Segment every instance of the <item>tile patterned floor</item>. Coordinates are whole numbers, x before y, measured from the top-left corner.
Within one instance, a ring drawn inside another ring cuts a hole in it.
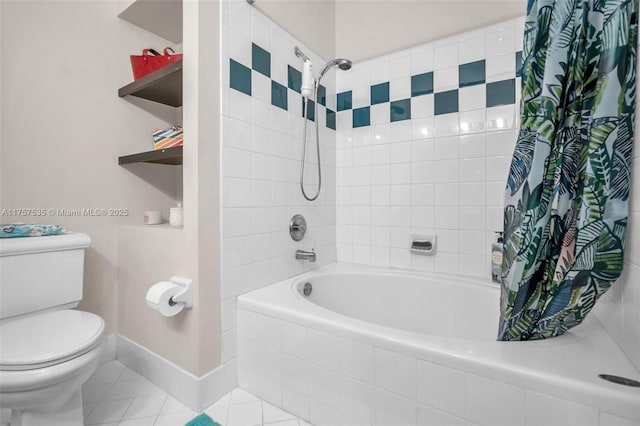
[[[83,387],[85,426],[182,426],[198,414],[187,407],[135,372],[116,360],[101,365]],[[203,411],[223,426],[310,426],[309,424],[239,388],[234,390]]]

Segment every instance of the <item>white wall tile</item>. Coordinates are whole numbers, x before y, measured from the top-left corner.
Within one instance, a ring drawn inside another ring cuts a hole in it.
[[[459,118],[458,113],[449,113],[451,114],[446,114],[435,116],[435,132],[436,136],[446,136],[457,135],[459,130],[458,123]]]
[[[281,321],[281,348],[284,353],[303,360],[307,359],[307,347],[308,342],[307,338],[308,330],[306,327],[286,321]]]
[[[500,425],[510,426],[516,424],[525,424],[525,393],[524,389],[504,383],[467,373],[467,384],[466,391],[467,411],[466,418],[480,425],[502,426]]]
[[[436,71],[445,68],[447,68],[458,65],[458,44],[455,42],[452,43],[435,47],[434,52],[434,67]]]
[[[390,81],[389,91],[390,101],[394,101],[398,100],[407,99],[411,97],[411,79],[408,77],[404,77],[402,78],[397,78]]]
[[[475,86],[464,87],[460,88],[458,93],[459,95],[459,111],[466,111],[480,109],[484,109],[486,105],[486,90],[485,85],[473,85]]]
[[[480,133],[478,134],[467,134],[460,136],[459,142],[460,144],[460,158],[470,158],[485,157],[486,150],[485,133]]]
[[[590,407],[584,406],[571,402],[535,392],[526,391],[526,403],[525,410],[526,426],[544,426],[554,424],[560,424],[568,426],[598,426],[598,411]]]
[[[486,61],[486,82],[492,82],[515,78],[515,57],[514,53],[510,52],[499,56],[488,57]]]
[[[426,95],[417,96],[411,98],[411,113],[412,119],[415,118],[425,117],[434,115],[434,94],[428,94]]]
[[[295,391],[286,387],[282,387],[282,408],[287,411],[291,413],[304,420],[309,420],[309,400],[307,396],[301,393]]]
[[[515,46],[515,36],[513,28],[513,25],[506,24],[503,28],[498,28],[494,30],[488,30],[486,36],[486,42],[485,46],[487,57],[491,57],[516,51]]]
[[[433,79],[434,91],[437,92],[441,92],[449,90],[457,89],[459,85],[459,78],[458,65],[457,65],[435,70]]]
[[[390,80],[389,67],[389,61],[383,58],[378,58],[371,62],[370,76],[371,85],[387,82]]]
[[[478,36],[466,39],[459,41],[458,48],[458,64],[464,64],[477,61],[485,58],[485,35],[483,34]]]
[[[473,158],[471,159],[461,159],[459,162],[459,170],[460,174],[459,176],[460,182],[481,182],[486,180],[486,162],[481,158]]]
[[[417,408],[415,402],[382,390],[376,389],[375,396],[375,426],[404,425],[409,426],[416,425],[417,421]]]
[[[515,130],[494,132],[487,135],[486,144],[486,152],[488,157],[497,156],[511,156],[515,147],[518,134]]]
[[[434,53],[433,48],[428,44],[426,48],[416,49],[412,50],[411,59],[411,75],[415,75],[424,73],[433,70],[434,66]]]
[[[340,404],[340,375],[334,372],[312,364],[307,364],[309,385],[308,394],[311,400],[319,401],[339,410]]]
[[[416,395],[416,359],[402,354],[378,348],[375,349],[375,386],[411,399],[415,399]]]
[[[438,137],[434,139],[434,160],[451,160],[459,158],[459,141],[458,136],[450,136],[448,137]]]
[[[422,162],[427,161],[434,160],[434,143],[433,139],[420,139],[416,140],[412,140],[412,162]]]
[[[420,139],[433,138],[435,135],[435,126],[433,117],[424,117],[411,120],[411,137],[413,140]]]
[[[458,206],[459,200],[459,183],[438,183],[433,185],[435,192],[435,205],[442,207],[443,206]]]
[[[322,403],[313,399],[309,399],[309,420],[313,425],[324,426],[334,426],[340,424],[340,412],[335,408]]]
[[[488,257],[484,252],[487,250],[485,249],[482,254],[467,254],[461,253],[459,256],[460,267],[459,268],[459,274],[465,276],[484,278],[490,274],[487,272],[488,266]],[[463,242],[461,240],[461,248]]]
[[[373,346],[344,338],[340,338],[339,345],[339,352],[340,364],[339,371],[343,374],[369,384],[374,384],[374,351]]]
[[[340,363],[338,348],[338,338],[336,335],[324,332],[319,330],[309,329],[307,339],[309,349],[308,350],[307,359],[312,362],[334,371],[338,371]]]
[[[343,377],[340,384],[340,409],[351,416],[367,424],[373,424],[375,413],[375,387]]]
[[[403,51],[398,55],[394,55],[389,61],[389,80],[393,81],[394,80],[399,78],[403,78],[410,75],[411,69],[411,57],[409,52]]]
[[[475,133],[484,132],[485,128],[485,109],[476,109],[469,111],[464,111],[459,113],[459,130],[460,134],[468,134]]]
[[[229,113],[230,117],[239,120],[250,123],[252,122],[252,99],[245,94],[237,91],[232,88],[229,92]]]
[[[602,426],[639,426],[640,422],[618,416],[604,412],[600,412],[600,417],[599,424]]]
[[[371,105],[370,110],[370,121],[372,126],[388,123],[390,122],[390,103],[383,103],[379,104]],[[373,134],[381,134],[378,132],[374,131]]]
[[[418,404],[417,409],[417,426],[431,426],[435,425],[442,426],[466,426],[469,424],[462,418],[456,417],[442,411],[424,405]]]

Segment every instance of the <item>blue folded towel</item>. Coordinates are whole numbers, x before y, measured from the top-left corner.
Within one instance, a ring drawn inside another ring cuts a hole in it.
[[[39,236],[58,235],[64,233],[65,229],[58,225],[53,225],[33,223],[16,223],[12,224],[0,224],[0,238],[29,237]]]
[[[203,413],[202,413],[188,422],[185,426],[221,426],[220,424],[212,420],[207,414]]]

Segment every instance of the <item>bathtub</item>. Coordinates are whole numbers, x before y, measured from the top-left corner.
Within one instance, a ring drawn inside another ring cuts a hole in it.
[[[484,426],[553,425],[640,425],[640,389],[614,384],[598,378],[598,374],[612,374],[639,380],[640,375],[596,319],[590,318],[570,332],[553,339],[530,342],[495,342],[499,312],[499,289],[495,284],[452,276],[359,266],[337,263],[269,286],[238,297],[237,352],[239,386],[316,425],[479,425]],[[305,283],[312,292],[304,296]]]

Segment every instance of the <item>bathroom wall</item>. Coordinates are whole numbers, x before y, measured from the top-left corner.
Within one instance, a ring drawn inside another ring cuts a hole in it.
[[[180,196],[180,168],[151,165],[118,166],[117,156],[152,149],[151,129],[165,126],[175,118],[175,111],[159,108],[147,110],[117,96],[117,89],[132,80],[128,55],[147,45],[162,46],[168,42],[116,18],[116,2],[38,1],[1,1],[1,107],[0,204],[3,209],[27,208],[63,209],[72,211],[85,208],[128,209],[128,216],[95,216],[51,214],[44,216],[1,216],[2,223],[17,221],[35,221],[61,224],[70,230],[87,233],[93,241],[86,254],[83,309],[100,314],[106,321],[109,335],[116,331],[116,283],[117,279],[116,226],[126,224],[142,224],[143,211],[153,209],[168,210]]]
[[[302,62],[294,54],[294,46],[298,46],[313,60],[316,76],[327,58],[322,58],[246,2],[223,2],[222,37],[222,161],[222,322],[222,363],[235,358],[236,342],[236,319],[235,296],[334,261],[336,257],[335,240],[335,130],[335,72],[328,73],[322,81],[327,93],[319,104],[315,119],[319,120],[321,141],[322,189],[319,198],[313,202],[305,202],[299,187],[300,162],[302,145],[302,99],[298,91]],[[313,194],[317,182],[313,128],[310,121],[305,189]],[[305,215],[308,227],[307,234],[301,242],[293,242],[288,233],[289,220],[297,213]],[[318,262],[311,263],[294,259],[296,249],[315,250]]]
[[[119,277],[118,300],[118,333],[199,378],[220,365],[221,347],[220,314],[220,196],[218,191],[220,178],[220,143],[219,50],[219,28],[213,24],[220,20],[220,6],[218,2],[204,0],[184,2],[183,7],[183,100],[185,139],[183,150],[184,176],[184,226],[179,230],[166,225],[147,227],[124,226],[118,228],[118,263]],[[172,275],[181,275],[193,281],[194,306],[174,317],[166,318],[148,308],[145,301],[146,292],[153,283],[169,279]],[[216,372],[224,383],[225,374],[223,369]],[[140,367],[130,362],[129,367],[144,373]],[[157,383],[156,377],[147,375],[148,379]]]
[[[519,0],[491,0],[487,1],[441,0],[418,1],[410,0],[376,1],[346,0],[338,0],[335,7],[336,11],[335,25],[336,33],[336,56],[349,58],[358,62],[394,52],[421,44],[500,22],[510,18],[525,15],[526,2]]]
[[[494,231],[502,230],[503,191],[519,123],[516,113],[520,80],[516,75],[516,65],[522,45],[523,18],[518,18],[356,64],[351,71],[337,75],[337,248],[339,261],[451,273],[484,278],[490,278],[490,245],[495,239]],[[412,255],[408,250],[411,234],[437,235],[437,256]]]

